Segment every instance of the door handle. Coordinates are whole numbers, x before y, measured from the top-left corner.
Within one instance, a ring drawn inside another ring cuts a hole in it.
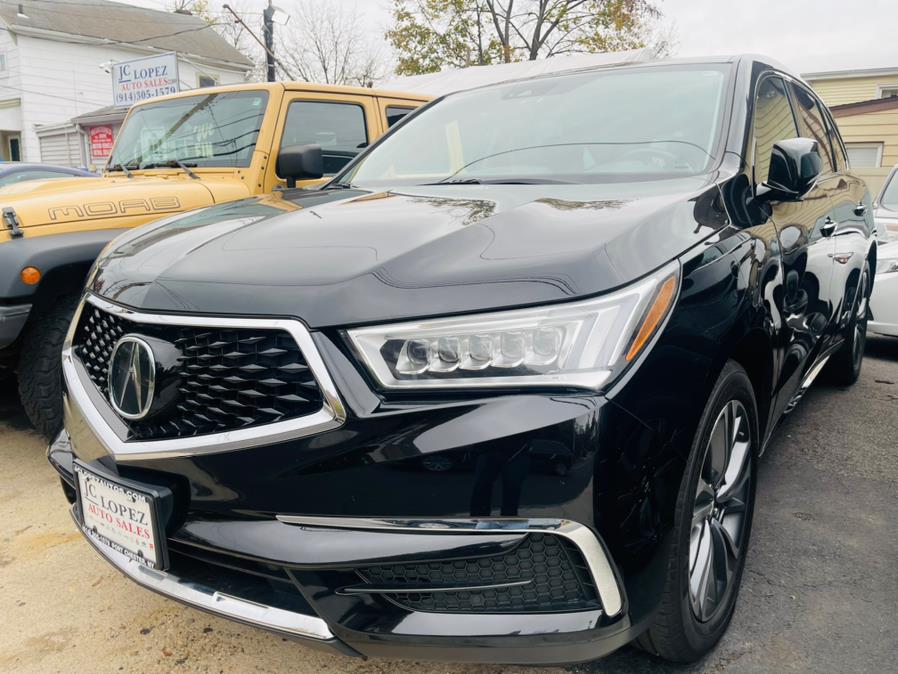
[[[824,237],[829,237],[833,235],[837,228],[837,224],[831,217],[827,217],[820,229],[821,233]]]
[[[862,202],[858,202],[854,210],[854,214],[858,216],[863,216],[866,212],[866,205]]]

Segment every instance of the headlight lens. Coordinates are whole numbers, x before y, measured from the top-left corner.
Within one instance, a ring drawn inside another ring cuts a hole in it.
[[[898,272],[898,258],[891,259],[882,259],[877,261],[877,265],[876,274],[885,274]]]
[[[396,389],[540,386],[566,386],[598,390],[638,357],[666,319],[675,303],[679,287],[679,264],[673,263],[652,276],[616,292],[590,300],[532,308],[349,330],[348,334],[365,364],[383,387]]]

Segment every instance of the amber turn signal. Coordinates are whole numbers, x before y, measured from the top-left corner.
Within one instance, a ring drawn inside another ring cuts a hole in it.
[[[670,275],[661,285],[658,291],[626,356],[628,362],[632,361],[641,351],[664,318],[670,308],[676,293],[677,280],[675,275]]]
[[[37,285],[41,278],[41,271],[35,267],[29,266],[22,269],[20,273],[20,277],[23,283],[27,285]]]

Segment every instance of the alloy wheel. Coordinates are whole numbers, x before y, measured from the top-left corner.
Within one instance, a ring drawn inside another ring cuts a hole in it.
[[[742,403],[731,399],[718,415],[706,446],[693,503],[689,553],[688,582],[691,607],[696,618],[703,623],[712,619],[719,608],[725,605],[739,561],[745,547],[746,518],[751,496],[752,462],[752,441],[748,415]]]

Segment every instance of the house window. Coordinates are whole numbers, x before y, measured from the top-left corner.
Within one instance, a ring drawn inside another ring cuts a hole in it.
[[[881,164],[883,149],[883,143],[846,143],[846,149],[850,163],[853,168],[879,168]]]
[[[8,66],[7,55],[6,51],[0,50],[0,77],[5,77],[8,73]]]
[[[885,86],[887,87],[879,86],[879,98],[883,99],[890,98],[898,98],[898,86]]]
[[[197,84],[199,88],[214,86],[218,85],[218,78],[214,76],[201,73],[197,73]]]

